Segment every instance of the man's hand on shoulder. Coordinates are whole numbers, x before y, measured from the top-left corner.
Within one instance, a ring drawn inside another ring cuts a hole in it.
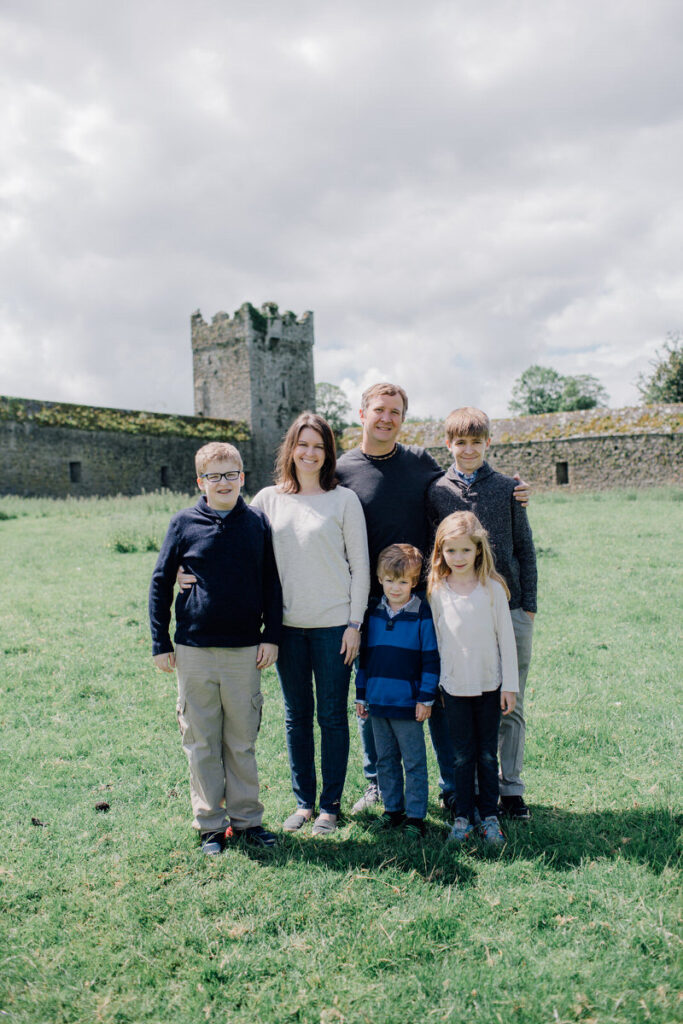
[[[172,651],[166,653],[153,655],[153,660],[157,668],[165,672],[171,672],[175,671],[176,665],[175,653]]]
[[[513,495],[518,502],[524,507],[528,506],[531,494],[531,488],[529,484],[521,480],[519,473],[515,473],[513,477],[518,483],[513,492]]]

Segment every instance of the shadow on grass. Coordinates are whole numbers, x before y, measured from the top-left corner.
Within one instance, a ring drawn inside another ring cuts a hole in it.
[[[282,866],[295,862],[346,874],[355,870],[361,874],[394,873],[398,872],[421,877],[425,882],[445,886],[455,885],[465,887],[476,882],[476,868],[467,852],[445,842],[447,830],[432,826],[424,840],[406,836],[399,831],[387,833],[369,833],[365,819],[353,823],[345,822],[333,836],[313,837],[308,831],[294,835],[282,834],[274,851],[262,851],[243,845],[243,851],[251,858]]]
[[[478,861],[496,859],[507,861],[534,860],[551,869],[563,871],[592,860],[619,859],[642,864],[658,874],[668,866],[675,866],[681,859],[679,840],[683,819],[664,808],[637,809],[593,812],[573,811],[535,805],[530,823],[503,822],[508,842],[503,850],[489,849],[478,839],[463,848],[445,842],[448,830],[429,821],[427,836],[423,841],[407,837],[399,832],[369,833],[372,817],[361,816],[353,822],[345,822],[334,836],[314,838],[308,832],[281,836],[276,851],[266,853],[245,847],[244,852],[252,858],[284,865],[296,861],[333,871],[378,873],[384,871],[419,875],[427,882],[439,885],[469,886],[476,883]]]
[[[683,823],[683,816],[676,815],[666,808],[637,808],[618,811],[575,811],[535,805],[532,820],[527,823],[504,823],[508,839],[506,857],[541,859],[546,866],[560,870],[572,868],[584,861],[618,857],[630,861],[641,863],[658,874],[667,866],[674,866],[682,858],[679,837]]]

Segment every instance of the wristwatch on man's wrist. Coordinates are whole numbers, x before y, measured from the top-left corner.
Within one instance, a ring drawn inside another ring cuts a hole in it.
[[[357,629],[355,630],[361,631],[362,627],[362,623],[360,622],[349,621],[348,624],[348,628]]]

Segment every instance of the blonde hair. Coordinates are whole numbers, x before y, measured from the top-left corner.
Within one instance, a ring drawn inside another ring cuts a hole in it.
[[[437,530],[431,560],[431,566],[428,581],[427,592],[429,597],[434,588],[443,580],[450,575],[450,570],[444,558],[443,547],[449,537],[468,536],[478,550],[475,557],[474,571],[478,582],[485,586],[488,580],[492,579],[501,584],[509,600],[510,594],[506,581],[496,570],[494,559],[487,532],[474,514],[468,511],[454,512],[443,520]]]
[[[452,411],[446,419],[445,424],[446,437],[449,444],[459,437],[471,437],[488,439],[490,435],[490,422],[488,416],[482,411],[473,407],[462,407]]]
[[[222,442],[210,442],[199,449],[195,455],[195,467],[197,476],[206,471],[207,465],[212,461],[224,461],[231,460],[237,463],[240,473],[243,469],[243,464],[241,456],[237,448],[231,444]]]
[[[417,586],[422,572],[423,562],[423,554],[415,547],[405,543],[397,543],[384,548],[379,554],[377,566],[377,574],[380,578],[386,576],[392,579],[397,579],[404,576],[410,579],[413,587]]]

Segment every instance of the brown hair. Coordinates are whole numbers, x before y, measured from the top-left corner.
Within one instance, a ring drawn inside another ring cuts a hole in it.
[[[222,442],[210,442],[199,449],[195,455],[195,467],[197,476],[206,471],[207,464],[212,461],[224,461],[231,460],[236,462],[241,473],[243,469],[243,464],[241,456],[237,448],[231,444]]]
[[[488,439],[490,435],[490,422],[488,416],[482,411],[473,407],[462,407],[452,411],[445,420],[446,439],[449,443],[460,437],[472,437]]]
[[[275,469],[275,480],[279,488],[287,493],[299,493],[300,483],[297,476],[293,458],[294,452],[302,430],[308,427],[316,431],[320,436],[324,444],[325,458],[319,477],[320,486],[325,491],[331,491],[337,486],[336,471],[336,448],[334,436],[331,427],[323,417],[310,411],[305,411],[299,415],[289,428],[278,450]]]
[[[451,513],[442,521],[437,529],[432,557],[427,589],[428,597],[432,592],[435,586],[449,575],[450,571],[443,554],[443,547],[449,537],[468,536],[477,548],[474,569],[477,580],[484,586],[489,578],[501,583],[508,599],[510,595],[506,580],[496,571],[493,554],[490,545],[487,532],[474,514],[467,511]]]
[[[370,400],[377,395],[386,395],[393,396],[397,394],[401,396],[403,404],[403,419],[404,421],[408,407],[408,397],[406,391],[400,386],[387,382],[380,382],[371,386],[364,391],[361,397],[361,410],[366,413]]]
[[[385,548],[380,552],[377,565],[377,573],[379,577],[385,576],[394,579],[404,576],[410,579],[414,588],[418,583],[422,572],[423,562],[423,554],[415,547],[405,543],[396,543]]]

